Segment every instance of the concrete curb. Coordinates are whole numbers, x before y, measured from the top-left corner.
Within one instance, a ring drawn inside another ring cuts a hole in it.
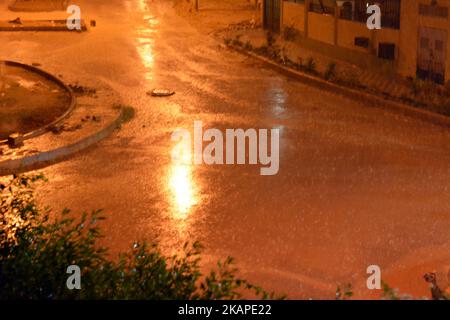
[[[256,59],[262,62],[269,67],[288,76],[292,77],[308,85],[311,85],[361,102],[370,107],[393,110],[407,116],[413,117],[439,125],[447,127],[450,127],[450,117],[449,117],[423,109],[416,108],[406,104],[381,97],[375,94],[363,92],[350,88],[339,85],[281,65],[267,58],[232,45],[227,46],[235,51]]]
[[[88,30],[84,20],[81,20],[81,30],[69,30],[66,25],[66,20],[38,20],[34,21],[30,20],[23,20],[23,24],[7,25],[1,22],[0,23],[0,32],[15,32],[22,31],[27,32],[31,31],[52,32],[84,32]]]
[[[64,114],[49,124],[30,132],[24,134],[22,139],[27,140],[39,136],[47,132],[49,128],[53,127],[66,119],[70,116],[74,109],[77,103],[76,98],[72,91],[69,87],[56,77],[40,69],[33,66],[12,61],[2,61],[5,65],[10,66],[19,67],[38,74],[46,79],[55,83],[64,90],[68,94],[70,98],[70,102],[68,107]],[[0,145],[7,143],[7,140],[0,140]]]
[[[122,108],[118,117],[108,125],[92,135],[72,144],[52,150],[36,154],[28,157],[0,162],[0,176],[16,174],[39,169],[61,162],[67,159],[72,155],[85,149],[99,142],[108,136],[117,128],[121,125],[125,118],[126,109]]]

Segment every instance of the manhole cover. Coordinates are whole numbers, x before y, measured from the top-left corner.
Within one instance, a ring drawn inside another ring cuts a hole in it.
[[[157,88],[147,93],[150,95],[156,97],[164,97],[171,96],[175,94],[175,92],[169,89],[161,88]]]

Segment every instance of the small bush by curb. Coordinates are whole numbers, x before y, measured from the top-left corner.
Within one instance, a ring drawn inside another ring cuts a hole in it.
[[[298,62],[294,62],[285,57],[282,59],[279,53],[283,50],[275,46],[271,47],[266,45],[250,50],[229,44],[228,47],[237,51],[251,56],[264,62],[272,67],[276,67],[280,71],[295,77],[303,81],[307,80],[309,85],[314,85],[329,90],[341,93],[349,97],[356,99],[360,99],[367,103],[378,106],[385,105],[402,112],[407,115],[418,117],[424,120],[450,127],[450,109],[440,106],[431,106],[422,101],[414,100],[408,97],[394,97],[385,92],[379,92],[365,86],[360,82],[356,75],[351,74],[344,77],[335,76],[328,79],[325,77],[332,75],[328,72],[322,74],[315,71],[315,65],[314,60],[308,59],[306,66],[303,58],[299,57]]]

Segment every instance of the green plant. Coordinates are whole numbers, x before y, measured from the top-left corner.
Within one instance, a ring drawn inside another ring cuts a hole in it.
[[[250,51],[254,50],[253,49],[253,47],[250,41],[247,41],[244,46],[244,49]]]
[[[129,106],[122,106],[122,123],[125,123],[130,121],[135,117],[135,113],[136,113],[134,108]]]
[[[417,97],[422,91],[423,83],[424,81],[420,79],[416,78],[412,80],[411,87],[413,94],[413,95]]]
[[[253,50],[256,54],[263,55],[267,55],[268,49],[269,48],[265,45],[259,47],[255,47]]]
[[[235,39],[232,40],[231,43],[234,47],[235,46],[242,47],[243,46],[243,42],[240,39],[241,35],[236,35]]]
[[[365,88],[364,86],[359,79],[359,77],[355,72],[351,72],[345,75],[344,75],[338,79],[336,79],[337,81],[338,82],[342,84],[350,87],[359,88]]]
[[[330,62],[328,65],[326,70],[324,74],[324,78],[327,80],[333,80],[336,76],[336,68],[337,66],[335,62]]]
[[[305,71],[309,72],[310,73],[316,73],[316,63],[314,59],[315,58],[309,57],[305,65],[304,64]]]
[[[339,286],[337,287],[335,295],[336,296],[336,300],[343,300],[350,299],[353,295],[352,286],[351,284],[347,284],[342,287],[342,288]]]
[[[436,84],[432,81],[415,78],[412,82],[412,89],[413,95],[417,97],[421,95],[425,97],[425,98],[433,95],[433,94],[436,90]]]
[[[281,64],[286,65],[287,65],[290,60],[287,52],[286,47],[282,47],[284,48],[281,48],[278,59]]]
[[[198,243],[183,246],[182,254],[169,257],[163,255],[156,244],[134,244],[131,250],[121,255],[116,263],[108,259],[108,250],[98,245],[97,240],[102,236],[97,223],[104,219],[100,211],[94,211],[90,214],[84,213],[79,220],[72,219],[69,210],[64,210],[61,215],[55,215],[48,209],[41,211],[35,204],[33,182],[43,177],[18,176],[0,187],[0,299],[235,299],[247,294],[262,298],[271,298],[275,296],[235,276],[237,272],[230,257],[217,264],[217,269],[203,275],[200,269],[201,248]],[[78,265],[81,270],[81,290],[69,290],[66,285],[67,277],[66,270],[69,265]]]
[[[398,290],[396,289],[391,288],[389,285],[383,282],[382,285],[382,291],[383,289],[382,295],[382,299],[387,300],[400,300],[399,293],[398,295]]]
[[[282,36],[284,40],[289,41],[295,41],[297,38],[299,34],[298,30],[293,26],[295,25],[291,25],[289,26],[285,26],[283,29]]]
[[[282,49],[278,48],[280,47],[276,45],[275,46],[267,47],[267,51],[264,53],[263,51],[263,54],[273,60],[279,62],[281,62],[282,53]]]

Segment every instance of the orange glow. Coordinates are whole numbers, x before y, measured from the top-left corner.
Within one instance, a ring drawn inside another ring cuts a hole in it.
[[[174,201],[173,205],[174,209],[174,217],[177,219],[185,220],[188,216],[191,209],[197,203],[197,199],[195,193],[194,183],[192,177],[192,165],[176,164],[171,168],[170,183],[170,188],[174,196]]]

